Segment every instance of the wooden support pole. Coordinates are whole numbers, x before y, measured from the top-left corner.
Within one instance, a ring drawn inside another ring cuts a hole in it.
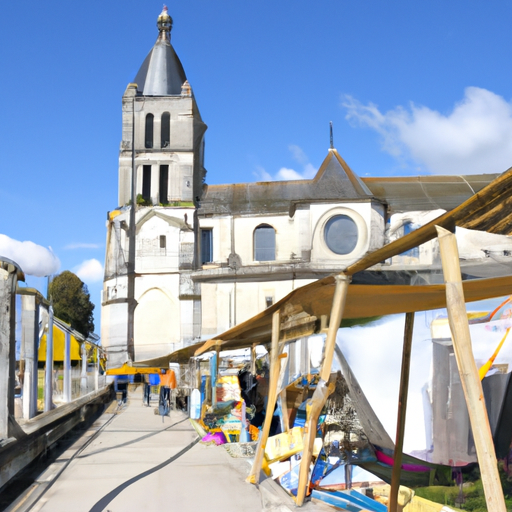
[[[284,388],[279,394],[281,409],[283,419],[284,431],[287,432],[290,430],[289,417],[289,413],[287,405],[287,398],[286,387],[284,387]]]
[[[201,370],[201,362],[199,358],[197,358],[196,360],[195,358],[196,372],[196,388],[199,390],[201,390],[202,379]]]
[[[335,276],[336,285],[329,322],[328,333],[326,338],[323,362],[319,377],[323,380],[327,382],[330,377],[334,352],[336,344],[336,338],[343,316],[349,284],[351,280],[350,276],[343,274]]]
[[[328,328],[327,323],[327,319],[328,319],[327,315],[321,315],[320,320],[321,320],[320,327],[320,332],[324,332],[326,333]]]
[[[221,346],[223,342],[221,341],[220,341],[216,343],[215,351],[216,353],[216,369],[215,381],[217,382],[219,377],[220,369],[220,352]]]
[[[436,225],[440,249],[445,283],[449,323],[452,335],[454,351],[469,414],[487,507],[488,512],[505,512],[506,508],[497,466],[494,446],[481,383],[473,355],[469,328],[462,285],[458,251],[455,235]]]
[[[396,436],[390,494],[389,499],[388,512],[397,512],[398,494],[400,483],[401,470],[403,446],[405,427],[407,403],[409,380],[412,341],[414,321],[414,312],[406,314],[404,334],[401,373],[399,395]]]
[[[248,483],[258,484],[263,461],[264,453],[269,434],[272,419],[277,398],[277,388],[281,366],[279,358],[280,313],[278,309],[272,316],[272,341],[270,357],[270,368],[269,391],[267,401],[267,405],[265,418],[257,447],[255,456],[251,470],[246,480]]]
[[[253,376],[256,375],[256,360],[257,356],[256,351],[256,347],[259,345],[256,343],[254,344],[253,344],[250,350],[251,350],[251,364],[250,371]]]
[[[278,391],[279,389],[278,398],[281,411],[281,427],[283,432],[287,432],[290,430],[289,413],[287,401],[287,393],[286,388],[288,382],[284,383],[284,380],[289,378],[288,365],[288,361],[285,360],[288,356],[288,352],[284,352],[285,347],[289,348],[289,346],[281,340],[279,345],[281,352],[279,356],[280,362],[280,370],[277,388]]]
[[[305,430],[303,452],[299,470],[299,478],[296,502],[298,506],[302,506],[305,499],[309,482],[309,472],[312,455],[314,441],[316,434],[318,419],[328,397],[331,391],[327,387],[331,372],[334,351],[336,344],[336,337],[343,315],[348,290],[348,286],[350,282],[350,277],[343,274],[335,276],[336,284],[331,311],[328,330],[325,343],[324,357],[321,369],[319,375],[320,379],[310,402],[306,407],[307,415]]]

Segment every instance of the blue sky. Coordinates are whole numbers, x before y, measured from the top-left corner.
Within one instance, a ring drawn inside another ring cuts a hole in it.
[[[512,3],[501,1],[433,1],[331,0],[237,1],[192,0],[168,4],[174,23],[171,40],[184,66],[204,121],[209,126],[206,136],[207,182],[211,184],[312,176],[326,155],[329,144],[329,121],[333,121],[335,146],[354,171],[362,176],[504,172],[512,164],[511,45],[508,37]],[[163,3],[151,0],[93,0],[76,4],[52,0],[32,3],[3,2],[0,8],[1,111],[0,253],[20,262],[27,274],[43,275],[68,269],[77,272],[88,286],[96,308],[96,323],[98,331],[106,213],[117,206],[117,162],[121,133],[121,97],[157,38],[156,20]],[[44,288],[44,278],[28,277],[28,285]]]

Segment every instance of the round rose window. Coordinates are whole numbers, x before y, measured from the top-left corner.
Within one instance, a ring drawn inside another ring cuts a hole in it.
[[[356,224],[352,218],[346,215],[337,215],[330,218],[327,222],[324,229],[324,235],[325,241],[329,249],[333,252],[340,255],[346,255],[351,253],[356,247],[358,240],[358,229]]]

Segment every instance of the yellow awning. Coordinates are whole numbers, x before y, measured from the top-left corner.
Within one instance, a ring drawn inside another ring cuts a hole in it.
[[[53,357],[54,361],[64,361],[65,334],[55,323],[53,326],[53,339],[54,355]],[[73,335],[71,335],[70,354],[70,360],[81,360],[81,355],[80,344]],[[46,362],[47,334],[44,334],[41,339],[38,352],[38,358],[39,362]]]
[[[427,285],[419,286],[397,285],[349,285],[343,319],[357,319],[403,313],[446,308],[446,293],[444,285]],[[319,319],[323,315],[330,316],[335,285],[333,276],[326,278],[296,290],[270,308],[243,323],[216,337],[215,340],[222,340],[222,350],[248,347],[255,343],[270,343],[272,315],[276,310],[294,306]],[[464,293],[466,302],[473,302],[489,298],[505,296],[512,294],[512,276],[498,278],[470,280],[463,283]],[[199,355],[212,348],[210,342],[195,345],[193,355]],[[171,355],[170,361],[174,361],[173,357],[178,352]]]
[[[146,374],[159,374],[161,369],[160,367],[135,367],[128,365],[126,362],[122,367],[108,369],[106,373],[108,375],[125,375]]]
[[[210,340],[189,346],[162,357],[140,362],[140,364],[153,364],[165,367],[171,362],[185,363],[192,357],[206,352],[219,342],[222,350],[230,350],[250,347],[254,344],[267,344],[271,341],[272,316],[275,311],[284,308],[297,310],[298,308],[319,320],[322,315],[330,316],[334,287],[334,277],[331,276],[297,289],[281,300],[257,315]],[[446,294],[444,285],[423,285],[419,286],[399,285],[349,285],[343,320],[354,319],[362,319],[393,314],[446,308]],[[512,276],[495,278],[479,279],[462,282],[466,302],[473,302],[489,298],[505,296],[512,294]]]

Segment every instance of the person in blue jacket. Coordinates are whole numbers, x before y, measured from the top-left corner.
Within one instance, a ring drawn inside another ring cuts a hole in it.
[[[150,406],[150,400],[151,386],[158,386],[160,383],[160,379],[158,374],[146,374],[145,376],[144,399],[144,404],[148,406]]]

